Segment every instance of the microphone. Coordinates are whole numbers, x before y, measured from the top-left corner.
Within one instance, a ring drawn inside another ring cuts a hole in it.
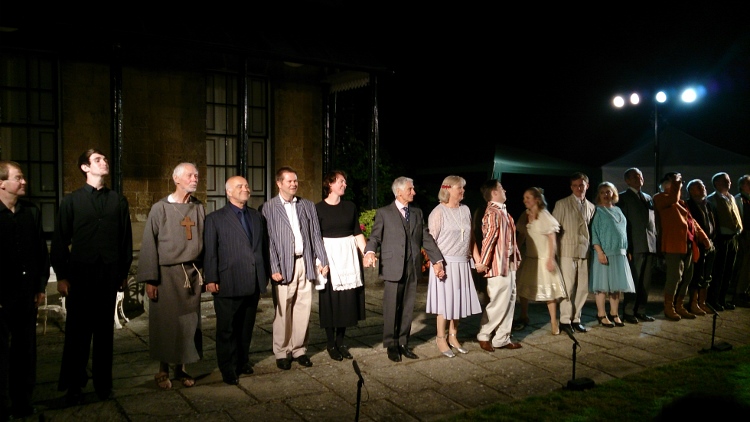
[[[567,334],[570,339],[576,344],[574,345],[580,346],[579,342],[577,340],[572,332],[567,330],[561,330],[563,331]]]
[[[359,379],[364,385],[364,380],[359,367],[356,360],[353,360],[352,362],[353,368]]]

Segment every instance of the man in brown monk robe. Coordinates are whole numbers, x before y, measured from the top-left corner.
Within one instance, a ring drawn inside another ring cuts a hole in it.
[[[186,387],[194,386],[195,380],[186,372],[185,364],[195,362],[202,358],[202,342],[200,304],[202,277],[200,271],[203,259],[203,228],[205,213],[204,205],[192,195],[197,188],[199,174],[195,165],[191,163],[182,163],[175,167],[172,176],[176,187],[175,192],[152,205],[144,231],[139,261],[137,280],[146,283],[146,292],[149,299],[149,338],[150,356],[161,363],[155,378],[156,384],[163,389],[170,389],[169,365],[174,364],[174,377]]]

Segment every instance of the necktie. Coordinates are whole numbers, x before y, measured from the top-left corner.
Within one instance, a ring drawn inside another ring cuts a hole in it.
[[[649,202],[646,198],[642,191],[639,191],[638,194],[643,204],[648,208],[649,208]]]
[[[242,211],[238,213],[238,216],[245,232],[249,239],[252,239],[249,226],[247,222],[246,213],[246,209],[245,211],[244,207]]]
[[[409,213],[409,208],[410,207],[407,206],[403,207],[404,213],[404,215],[406,222],[409,222],[410,212]]]

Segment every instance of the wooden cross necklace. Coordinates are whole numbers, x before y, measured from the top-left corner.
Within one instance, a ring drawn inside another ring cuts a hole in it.
[[[184,214],[177,209],[173,202],[170,202],[175,210],[185,218],[179,224],[185,228],[186,240],[192,240],[192,232],[191,228],[197,224],[191,220],[189,216]],[[173,198],[170,194],[170,198],[173,199]]]

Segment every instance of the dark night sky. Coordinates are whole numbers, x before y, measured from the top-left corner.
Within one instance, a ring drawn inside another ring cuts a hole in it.
[[[653,135],[653,100],[645,97],[640,106],[616,111],[610,104],[615,93],[633,90],[652,93],[655,88],[678,89],[687,84],[702,84],[707,95],[688,108],[673,101],[659,107],[663,123],[712,144],[750,156],[750,21],[738,10],[695,10],[658,13],[652,9],[603,14],[593,10],[582,11],[538,9],[534,14],[494,12],[487,10],[437,12],[433,19],[395,18],[381,34],[377,24],[369,35],[378,42],[395,68],[391,90],[383,94],[381,122],[383,145],[405,157],[410,144],[426,162],[448,165],[459,162],[475,163],[479,154],[492,154],[496,144],[531,149],[594,167],[606,163],[644,142],[643,135]]]

